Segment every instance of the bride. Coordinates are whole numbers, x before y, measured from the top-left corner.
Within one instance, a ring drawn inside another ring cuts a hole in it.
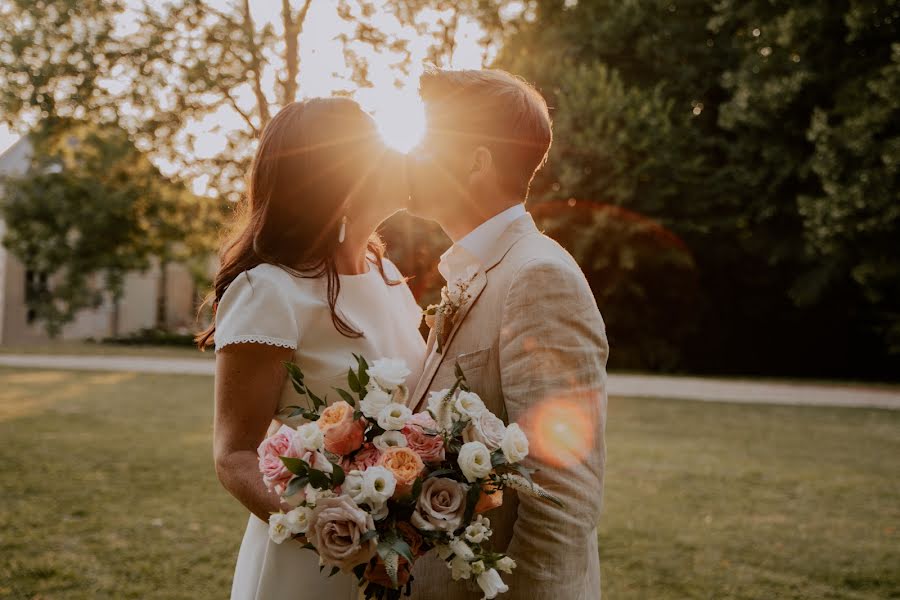
[[[321,573],[315,553],[290,540],[278,545],[269,540],[267,521],[270,513],[290,508],[264,486],[258,467],[256,449],[266,435],[282,424],[297,427],[303,417],[290,418],[290,406],[300,400],[287,379],[283,361],[293,361],[303,369],[307,386],[321,397],[334,386],[345,386],[353,352],[372,359],[383,357],[402,358],[412,370],[407,383],[414,388],[426,348],[419,331],[420,310],[398,269],[383,256],[384,248],[374,231],[382,221],[403,207],[408,196],[401,155],[383,148],[372,119],[353,100],[337,98],[310,100],[287,105],[265,126],[252,167],[247,197],[235,236],[223,247],[214,293],[215,323],[197,337],[201,346],[216,346],[214,455],[217,474],[223,486],[251,512],[239,553],[231,594],[232,600],[317,598],[356,599],[358,590],[351,575]]]

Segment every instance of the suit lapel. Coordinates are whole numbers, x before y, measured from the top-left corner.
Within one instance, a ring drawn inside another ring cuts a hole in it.
[[[514,221],[498,239],[489,258],[477,273],[471,285],[470,290],[471,297],[455,316],[452,327],[443,345],[443,352],[438,353],[434,329],[430,332],[426,349],[427,357],[422,376],[411,398],[410,406],[414,412],[418,410],[429,390],[438,370],[446,358],[452,341],[467,316],[487,285],[489,272],[500,263],[512,247],[524,236],[538,231],[531,216],[527,215]]]

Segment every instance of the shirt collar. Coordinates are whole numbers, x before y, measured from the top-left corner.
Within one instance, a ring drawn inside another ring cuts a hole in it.
[[[519,203],[488,219],[453,245],[441,257],[438,267],[439,271],[446,281],[456,278],[469,267],[474,265],[481,266],[488,258],[488,254],[496,241],[514,221],[527,214],[524,204]]]

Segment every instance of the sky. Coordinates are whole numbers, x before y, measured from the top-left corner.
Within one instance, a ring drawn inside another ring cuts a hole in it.
[[[360,52],[369,60],[370,78],[376,87],[356,91],[355,97],[366,110],[373,114],[386,141],[401,150],[407,150],[414,144],[424,127],[424,117],[416,92],[416,84],[421,71],[426,47],[414,40],[411,46],[414,52],[413,67],[407,77],[390,69],[391,55],[373,53],[365,47]],[[349,25],[340,20],[335,11],[335,1],[314,0],[300,38],[301,60],[299,88],[304,97],[331,95],[335,90],[356,88],[349,81],[349,72],[345,65],[341,43],[336,37],[343,32],[350,32]],[[230,107],[224,107],[187,128],[194,137],[192,147],[185,150],[201,157],[215,156],[224,148],[227,132],[243,126],[241,118]],[[482,66],[482,51],[477,41],[481,33],[478,24],[472,21],[461,21],[457,37],[457,48],[451,60],[451,68],[478,68]],[[258,28],[269,22],[280,32],[280,3],[269,0],[251,0],[251,9]],[[388,15],[383,15],[379,25],[385,32],[414,36],[409,29],[404,30],[398,22]],[[0,125],[0,153],[14,143],[19,135]],[[250,107],[254,102],[251,90],[247,87],[237,90],[238,104]],[[118,24],[120,32],[125,35],[136,26],[132,14],[126,13]],[[276,72],[271,70],[264,76],[264,86],[274,91]],[[207,0],[210,4],[225,11],[235,0]],[[141,0],[126,0],[131,7],[140,6]],[[158,164],[163,172],[173,169],[172,165]],[[426,18],[436,19],[440,14],[424,14]],[[399,76],[402,84],[399,90],[394,83]],[[203,193],[202,185],[195,185],[195,192]],[[151,4],[163,4],[165,0],[151,0]],[[111,77],[109,85],[114,86],[116,82]]]

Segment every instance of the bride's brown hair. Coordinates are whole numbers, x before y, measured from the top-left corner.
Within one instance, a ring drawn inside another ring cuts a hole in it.
[[[335,307],[341,286],[334,259],[347,198],[376,170],[382,151],[373,122],[355,101],[344,98],[319,98],[288,104],[264,127],[249,175],[247,195],[237,208],[232,234],[220,249],[220,266],[214,281],[214,289],[203,304],[212,303],[214,311],[229,285],[242,273],[264,263],[276,265],[299,277],[325,277],[327,282],[327,297],[333,323],[341,334],[353,338],[362,336],[339,315]],[[383,266],[384,245],[376,234],[368,242],[368,251],[385,282],[392,285],[399,283],[388,279]],[[212,323],[195,337],[201,350],[214,343],[215,319]]]

